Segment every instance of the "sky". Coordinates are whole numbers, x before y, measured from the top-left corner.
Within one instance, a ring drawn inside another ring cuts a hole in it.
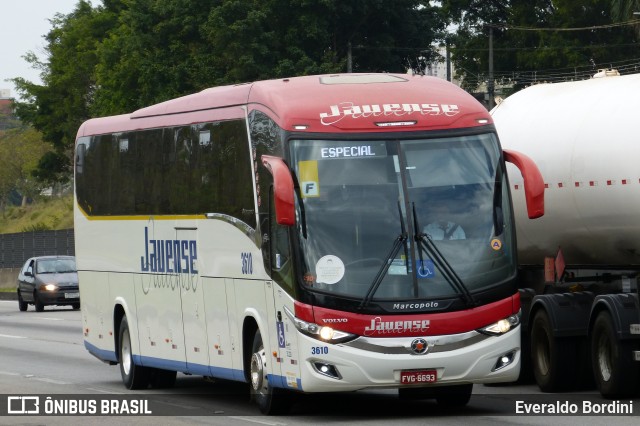
[[[22,57],[29,51],[34,52],[40,59],[44,59],[44,48],[46,44],[44,37],[51,29],[50,19],[57,13],[67,14],[72,12],[79,0],[0,0],[0,89],[9,89],[11,97],[19,98],[12,82],[6,81],[6,79],[21,77],[36,83],[41,83],[38,70],[33,69]],[[94,0],[91,4],[95,5],[99,3]]]

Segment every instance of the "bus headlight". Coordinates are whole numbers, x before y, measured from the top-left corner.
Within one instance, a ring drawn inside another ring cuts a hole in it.
[[[521,310],[517,313],[506,318],[500,320],[488,326],[482,328],[478,330],[480,333],[492,335],[501,335],[506,333],[514,328],[520,324]]]
[[[330,343],[342,343],[354,339],[359,336],[349,333],[340,331],[327,326],[323,326],[305,321],[295,317],[295,315],[285,306],[284,311],[295,326],[300,332],[310,337]]]

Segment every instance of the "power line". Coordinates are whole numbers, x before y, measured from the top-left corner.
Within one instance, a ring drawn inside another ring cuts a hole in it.
[[[605,29],[624,26],[636,25],[640,25],[640,19],[631,20],[623,22],[594,26],[583,27],[567,28],[558,27],[554,28],[534,27],[519,26],[513,25],[513,26],[506,24],[486,24],[487,27],[500,28],[508,30],[533,31],[552,31],[556,32],[575,31],[596,30],[601,29]]]

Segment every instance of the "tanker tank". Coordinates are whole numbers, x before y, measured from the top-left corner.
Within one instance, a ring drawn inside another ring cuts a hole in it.
[[[508,170],[517,225],[519,260],[521,265],[542,265],[546,256],[554,256],[560,247],[567,265],[600,267],[640,266],[640,74],[624,76],[610,76],[575,82],[534,85],[510,96],[492,110],[492,114],[503,148],[517,150],[531,157],[538,166],[545,181],[545,215],[537,220],[527,220],[521,174],[510,164]]]

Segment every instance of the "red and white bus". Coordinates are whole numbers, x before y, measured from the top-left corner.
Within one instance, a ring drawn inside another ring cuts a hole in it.
[[[397,387],[401,397],[434,398],[445,404],[466,405],[474,384],[513,381],[519,375],[520,355],[519,301],[516,271],[516,241],[505,159],[518,165],[524,177],[530,218],[543,215],[544,184],[535,165],[525,155],[501,150],[489,112],[461,88],[432,77],[385,74],[343,74],[291,78],[213,88],[123,115],[89,120],[78,131],[75,157],[75,237],[85,347],[102,361],[119,365],[124,384],[130,389],[173,385],[178,372],[246,382],[263,413],[286,410],[291,392],[328,392]]]

